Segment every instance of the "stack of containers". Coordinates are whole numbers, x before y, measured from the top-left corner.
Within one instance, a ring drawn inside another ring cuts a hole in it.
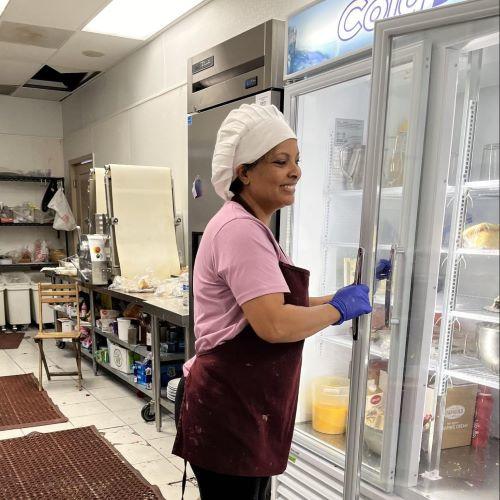
[[[31,296],[31,314],[32,318],[36,324],[39,324],[39,317],[38,294],[38,283],[50,283],[50,278],[46,277],[46,276],[39,272],[31,272],[26,274],[30,280]],[[54,312],[48,304],[44,303],[42,306],[42,324],[53,323],[54,321]]]
[[[6,303],[7,319],[8,323],[14,327],[28,325],[31,323],[30,293],[31,283],[29,278],[25,273],[19,272],[4,273],[4,278],[7,298]]]
[[[5,330],[6,326],[5,301],[5,284],[3,278],[3,277],[0,273],[0,330]]]

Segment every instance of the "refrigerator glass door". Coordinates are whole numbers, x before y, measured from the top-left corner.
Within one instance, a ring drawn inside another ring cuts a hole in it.
[[[292,106],[291,113],[298,138],[302,173],[287,230],[282,232],[282,238],[295,265],[309,269],[311,274],[309,295],[315,297],[330,295],[343,286],[353,283],[360,232],[362,193],[370,90],[369,65],[366,61],[354,71],[342,74],[322,75],[314,83],[304,82],[295,86],[290,90]],[[305,341],[300,390],[295,432],[306,440],[308,448],[344,467],[347,416],[349,405],[349,374],[352,340],[351,321],[339,326],[331,326]]]
[[[374,312],[371,319],[372,339],[370,360],[373,356],[375,330],[389,343],[388,375],[379,372],[378,385],[384,392],[382,408],[367,409],[364,433],[364,458],[381,451],[381,469],[389,465],[392,474],[397,474],[397,493],[406,498],[453,499],[498,497],[498,419],[498,350],[499,328],[498,286],[499,266],[498,144],[499,140],[499,44],[498,3],[478,1],[443,9],[432,16],[426,13],[404,19],[399,26],[390,22],[380,24],[376,36],[374,84],[371,112],[378,111],[378,116],[370,116],[369,156],[382,167],[376,194],[379,204],[375,257],[369,265],[375,281]],[[410,68],[412,81],[423,70],[429,83],[425,91],[407,88],[400,94],[394,86],[399,84],[395,72],[400,52],[422,43],[424,64]],[[397,460],[385,464],[384,451],[388,442],[397,442]],[[402,182],[402,202],[385,199],[384,194]],[[400,416],[400,402],[390,398],[399,391],[389,389],[392,384],[403,385],[404,398]],[[385,267],[392,268],[384,287],[376,277]],[[395,419],[400,430],[399,436],[389,436]],[[393,116],[404,116],[410,109],[410,115],[404,125]],[[397,214],[385,216],[391,203],[397,207]],[[404,133],[406,144],[402,151],[396,144]],[[385,306],[377,311],[379,301]]]
[[[449,101],[451,112],[448,123],[450,150],[446,163],[448,167],[446,190],[440,197],[442,220],[438,227],[442,235],[434,307],[434,322],[429,340],[430,351],[424,413],[425,424],[422,436],[422,454],[419,466],[419,478],[416,489],[432,499],[467,499],[473,493],[476,498],[494,498],[498,493],[499,484],[498,467],[499,315],[499,179],[498,175],[499,127],[499,40],[498,21],[497,17],[467,23],[458,27],[463,38],[458,42],[450,36],[449,43],[443,53],[447,75],[445,99]],[[437,38],[438,33],[427,33],[428,37]]]
[[[416,38],[409,43],[401,44],[393,50],[388,74],[387,97],[380,163],[373,162],[372,155],[371,189],[376,191],[374,207],[367,201],[363,207],[362,247],[369,238],[373,226],[375,249],[372,255],[367,255],[367,263],[371,262],[372,271],[368,270],[367,282],[371,284],[373,308],[371,321],[363,320],[370,333],[367,373],[360,373],[358,384],[366,383],[365,415],[361,423],[364,427],[360,452],[364,466],[360,477],[388,491],[392,490],[395,473],[402,385],[410,303],[413,266],[415,233],[420,186],[423,139],[421,127],[425,122],[429,74],[430,50],[424,40]]]

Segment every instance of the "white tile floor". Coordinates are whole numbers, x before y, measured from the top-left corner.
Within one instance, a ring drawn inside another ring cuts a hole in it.
[[[154,423],[145,423],[141,417],[140,410],[147,400],[139,397],[123,383],[101,370],[98,376],[94,376],[90,362],[84,358],[82,363],[83,377],[83,390],[77,391],[75,377],[57,377],[48,382],[44,376],[44,387],[53,401],[70,421],[64,423],[28,428],[0,431],[0,439],[20,437],[34,431],[47,432],[91,425],[95,425],[107,440],[152,484],[158,485],[166,500],[177,500],[181,498],[181,482],[184,462],[171,454],[175,433],[175,426],[171,416],[163,415],[162,431],[158,434]],[[28,332],[17,350],[0,350],[0,376],[21,374],[33,372],[38,378],[38,348],[31,339],[32,332]],[[63,350],[57,348],[54,342],[45,342],[44,348],[51,371],[60,371],[73,370],[75,366],[74,353],[70,347]],[[188,482],[185,500],[197,500],[199,496],[197,488]]]

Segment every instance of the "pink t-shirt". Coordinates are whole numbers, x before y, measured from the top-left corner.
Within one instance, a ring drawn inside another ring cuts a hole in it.
[[[226,203],[209,222],[203,235],[196,257],[193,277],[195,350],[199,354],[235,337],[248,323],[240,306],[250,300],[263,295],[290,291],[279,266],[279,260],[291,263],[284,253],[273,243],[274,237],[269,228],[258,219],[247,212],[240,204],[231,201]],[[191,358],[183,367],[186,376],[195,358]]]

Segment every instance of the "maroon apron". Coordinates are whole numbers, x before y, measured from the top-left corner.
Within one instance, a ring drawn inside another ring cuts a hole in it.
[[[198,355],[186,379],[184,395],[173,453],[202,468],[221,474],[256,477],[277,475],[285,471],[292,438],[297,404],[302,355],[303,341],[288,343],[269,343],[259,338],[249,324],[234,338]],[[309,272],[280,261],[281,270],[290,290],[285,296],[285,303],[300,306],[309,306],[308,288]],[[278,252],[278,244],[273,240]]]

